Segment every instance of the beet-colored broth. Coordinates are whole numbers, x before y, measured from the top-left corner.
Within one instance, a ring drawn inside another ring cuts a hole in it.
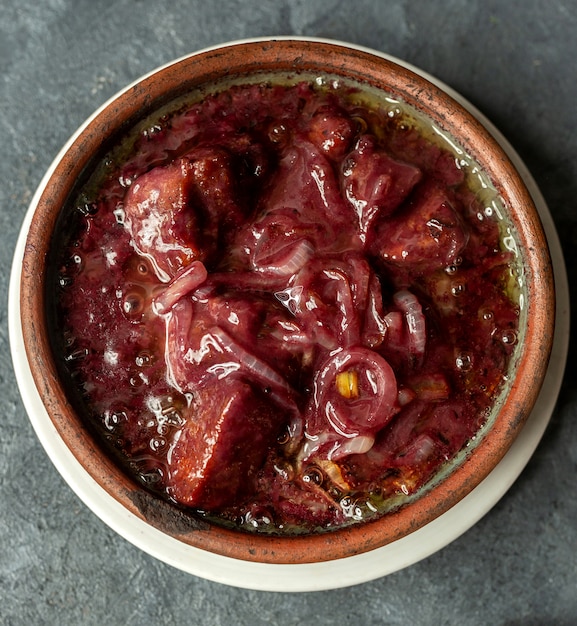
[[[266,82],[233,86],[195,103],[179,105],[133,133],[105,159],[67,218],[65,243],[57,251],[55,350],[88,423],[136,481],[188,511],[264,532],[309,532],[374,518],[413,498],[482,432],[514,360],[520,318],[518,270],[513,235],[501,218],[497,196],[469,157],[409,107],[391,98],[372,101],[352,86],[319,80],[285,84]]]

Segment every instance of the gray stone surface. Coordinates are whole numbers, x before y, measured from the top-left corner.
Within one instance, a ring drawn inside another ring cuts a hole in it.
[[[151,0],[0,0],[0,252],[2,305],[0,323],[0,625],[68,624],[111,625],[169,624],[334,625],[348,624],[427,625],[500,625],[577,624],[577,390],[574,383],[577,366],[573,345],[561,395],[549,429],[525,471],[499,504],[464,536],[430,558],[385,578],[344,590],[298,594],[256,592],[222,586],[185,574],[147,556],[108,529],[81,502],[57,474],[32,431],[18,393],[10,363],[5,309],[9,269],[17,234],[31,195],[62,143],[96,107],[130,81],[165,62],[208,45],[244,37],[287,34],[330,37],[369,46],[400,57],[439,77],[473,102],[502,130],[530,167],[547,200],[561,236],[572,287],[577,279],[577,149],[576,114],[577,4],[568,0],[390,0],[316,0],[201,0],[162,2]]]

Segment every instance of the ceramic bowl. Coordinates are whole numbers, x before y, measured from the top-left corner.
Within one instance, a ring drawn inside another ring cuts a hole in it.
[[[286,39],[240,42],[197,53],[167,65],[137,81],[100,108],[72,138],[48,172],[34,200],[27,229],[18,288],[22,335],[27,363],[50,425],[42,434],[52,452],[52,459],[85,501],[105,519],[126,517],[137,521],[137,528],[152,528],[156,548],[139,541],[136,532],[120,522],[113,524],[124,536],[169,562],[174,560],[168,553],[179,545],[242,562],[296,565],[332,561],[366,553],[403,539],[450,510],[487,477],[513,444],[532,410],[542,386],[553,341],[555,318],[555,287],[548,244],[534,201],[511,159],[479,120],[444,90],[409,67],[369,51],[327,41]],[[386,93],[405,102],[432,120],[433,124],[461,147],[481,168],[501,198],[514,232],[525,279],[525,311],[514,371],[482,437],[436,483],[411,502],[377,520],[328,532],[287,538],[241,532],[190,517],[145,490],[124,473],[100,445],[70,402],[52,351],[47,328],[47,261],[63,213],[84,179],[127,128],[176,99],[197,92],[208,93],[223,80],[255,79],[275,74],[325,76],[351,81]],[[106,495],[95,503],[90,490]],[[58,450],[65,450],[66,462]]]

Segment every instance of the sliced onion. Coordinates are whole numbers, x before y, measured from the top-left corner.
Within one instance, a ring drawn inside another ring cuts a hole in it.
[[[289,289],[279,293],[282,298],[287,299],[293,294],[298,294],[298,299],[292,298],[287,303],[292,306],[291,312],[301,319],[303,327],[319,345],[329,350],[335,350],[339,345],[352,346],[361,344],[361,325],[366,316],[368,293],[368,267],[351,259],[346,260],[318,257],[313,262],[306,265],[296,274]]]
[[[360,330],[359,317],[355,305],[351,284],[348,277],[344,271],[334,268],[330,268],[323,271],[324,275],[333,280],[339,281],[340,288],[338,289],[337,304],[343,316],[341,323],[342,344],[346,347],[360,343]]]
[[[290,276],[294,274],[307,264],[314,255],[315,251],[314,247],[307,238],[286,243],[272,252],[263,254],[259,252],[259,248],[265,245],[259,246],[255,252],[252,264],[254,271],[270,273],[276,276]]]
[[[434,452],[436,448],[436,443],[428,434],[421,434],[411,443],[409,447],[404,450],[398,459],[404,464],[408,464],[412,465],[421,463],[427,460]]]
[[[301,284],[297,286],[293,286],[274,293],[275,298],[280,302],[295,316],[299,311],[302,298],[303,288]]]
[[[409,350],[411,354],[419,356],[424,355],[426,346],[426,322],[421,305],[415,295],[405,289],[394,294],[393,299],[394,302],[404,314],[408,329],[409,334],[408,343]]]
[[[295,401],[295,392],[285,379],[269,365],[264,361],[248,351],[244,348],[231,337],[224,330],[219,327],[215,327],[210,330],[210,334],[215,337],[225,352],[230,354],[245,368],[250,372],[253,377],[271,390],[270,396],[281,405],[291,410],[298,410]]]
[[[169,312],[176,303],[185,295],[195,290],[207,280],[207,271],[203,263],[199,261],[193,261],[182,271],[174,277],[163,291],[153,299],[152,307],[154,312],[159,315],[163,315]]]
[[[384,316],[383,320],[388,332],[393,332],[396,336],[402,332],[403,321],[403,317],[401,313],[397,311],[390,311]]]
[[[406,387],[398,388],[398,402],[401,407],[404,407],[416,398],[416,394],[413,390]]]
[[[186,378],[182,371],[183,365],[183,361],[182,356],[186,351],[190,329],[193,322],[193,307],[191,301],[182,300],[171,314],[165,317],[166,328],[165,347],[165,356],[167,368],[167,380],[176,388],[184,394],[180,382]]]
[[[286,285],[286,278],[281,276],[271,275],[267,275],[253,271],[212,272],[207,279],[207,284],[214,288],[222,286],[229,287],[234,289],[267,292],[273,292]]]
[[[315,375],[312,403],[309,410],[316,414],[316,423],[328,421],[334,431],[342,436],[349,437],[360,435],[372,435],[388,423],[397,411],[397,384],[393,370],[385,359],[374,351],[364,347],[356,347],[341,350],[331,356]],[[348,370],[355,370],[365,390],[356,399],[346,399],[338,393],[335,382],[338,373]]]
[[[301,352],[310,351],[316,346],[311,337],[306,333],[295,323],[282,320],[278,320],[271,325],[270,337],[275,340],[282,343],[284,348],[290,350],[292,349]]]
[[[368,305],[366,311],[362,340],[363,344],[374,349],[383,343],[388,327],[383,315],[382,295],[380,294],[380,283],[375,276],[371,286]],[[379,289],[374,288],[376,284]]]
[[[324,446],[336,441],[336,434],[332,432],[326,431],[316,435],[312,435],[308,433],[305,433],[304,442],[298,455],[298,461],[303,462],[308,460]]]
[[[416,377],[414,377],[408,381],[411,388],[419,399],[427,402],[444,400],[448,399],[450,392],[450,387],[448,382],[443,373],[436,373],[426,374]]]
[[[375,440],[373,436],[360,435],[350,439],[343,439],[339,446],[333,449],[328,456],[329,460],[335,461],[353,454],[363,454],[369,451],[373,446]]]
[[[288,454],[294,454],[296,451],[300,443],[303,436],[303,418],[299,411],[293,410],[290,421],[287,427],[288,441],[284,446],[284,448]]]
[[[334,432],[325,431],[313,436],[309,434],[305,434],[304,442],[298,455],[299,462],[304,462],[311,459],[318,460],[320,467],[325,467],[320,459],[334,462],[344,458],[353,454],[363,454],[369,451],[373,447],[375,439],[373,435],[359,435],[352,437],[346,437],[340,436]]]

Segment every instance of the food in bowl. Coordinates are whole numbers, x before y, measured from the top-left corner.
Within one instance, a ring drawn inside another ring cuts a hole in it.
[[[176,506],[226,526],[273,534],[309,534],[373,520],[397,510],[443,477],[453,461],[483,435],[515,364],[524,314],[524,281],[514,231],[498,194],[475,161],[446,133],[407,103],[334,76],[289,75],[222,85],[195,101],[188,94],[141,122],[110,150],[73,199],[75,209],[61,220],[64,234],[51,253],[52,346],[75,406],[99,439],[137,482]]]

